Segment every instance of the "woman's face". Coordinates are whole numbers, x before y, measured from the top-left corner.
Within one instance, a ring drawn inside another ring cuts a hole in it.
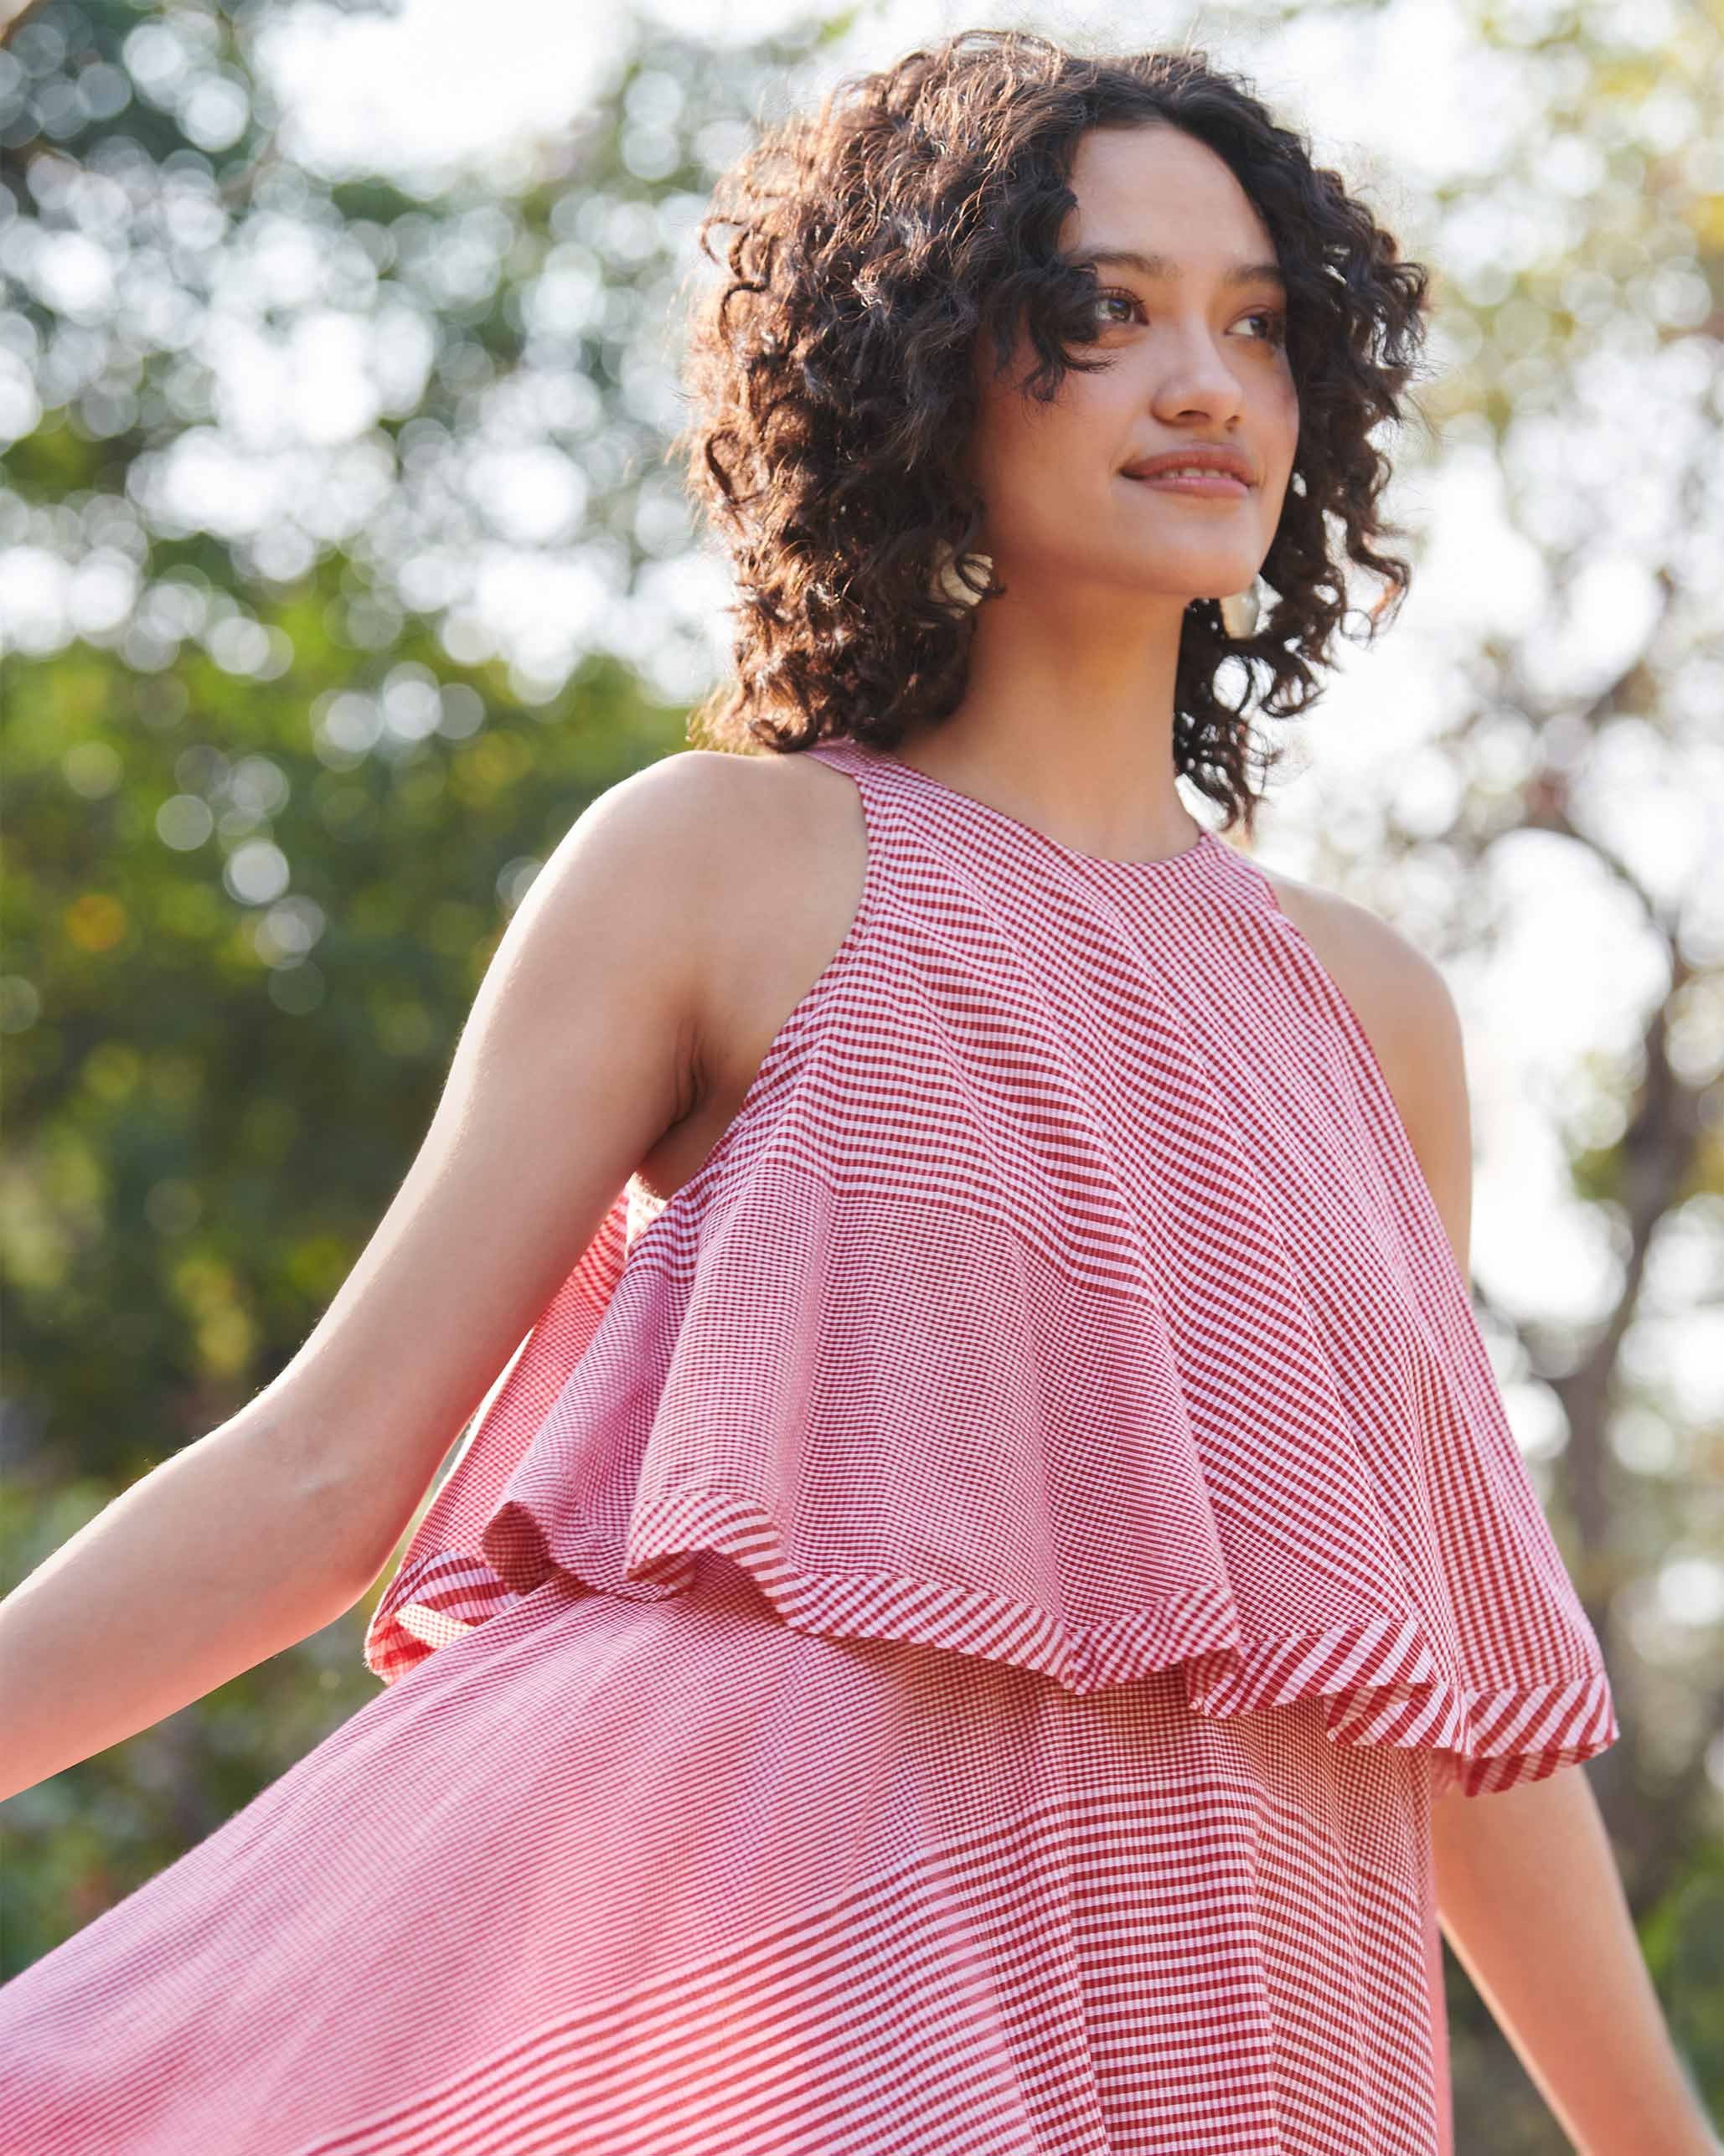
[[[1244,590],[1262,563],[1277,527],[1294,457],[1299,412],[1283,337],[1285,298],[1278,278],[1257,266],[1275,263],[1270,233],[1229,167],[1207,147],[1170,124],[1092,130],[1080,141],[1070,178],[1077,201],[1059,235],[1062,252],[1089,257],[1112,251],[1164,259],[1160,271],[1123,260],[1097,260],[1098,337],[1080,355],[1108,363],[1097,373],[1067,373],[1055,403],[1042,406],[1015,389],[1036,356],[1021,333],[1009,379],[993,378],[991,347],[978,353],[981,411],[966,462],[986,505],[982,547],[1006,584],[1046,596],[1056,588],[1163,595],[1178,605]],[[1126,465],[1200,443],[1241,451],[1252,477],[1244,494],[1216,497],[1179,493],[1123,476]]]

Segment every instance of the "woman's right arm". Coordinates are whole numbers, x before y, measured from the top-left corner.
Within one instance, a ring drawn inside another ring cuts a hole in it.
[[[475,998],[426,1137],[390,1208],[329,1308],[288,1366],[239,1411],[131,1486],[0,1601],[0,1798],[15,1792],[143,1729],[336,1619],[359,1598],[390,1557],[451,1444],[596,1232],[617,1194],[658,1137],[690,1110],[712,941],[723,918],[749,760],[698,750],[669,756],[606,791],[571,827],[510,921]]]

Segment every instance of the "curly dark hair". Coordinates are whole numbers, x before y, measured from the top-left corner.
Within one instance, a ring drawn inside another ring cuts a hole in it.
[[[1264,712],[1290,718],[1323,693],[1314,671],[1347,615],[1337,545],[1385,582],[1365,619],[1368,642],[1411,582],[1408,563],[1375,543],[1405,532],[1378,514],[1391,466],[1367,438],[1418,370],[1429,271],[1399,256],[1396,240],[1246,87],[1195,49],[1084,58],[1029,32],[969,29],[834,87],[817,111],[768,126],[715,187],[697,239],[714,265],[713,230],[731,227],[719,283],[693,314],[684,369],[691,415],[671,446],[696,503],[718,529],[736,570],[736,670],[691,716],[690,740],[787,752],[844,736],[890,752],[911,727],[946,716],[961,699],[974,612],[935,588],[942,565],[968,560],[973,591],[983,503],[959,467],[979,407],[972,358],[991,332],[998,377],[1010,362],[1021,317],[1039,362],[1019,389],[1050,403],[1066,373],[1105,365],[1071,348],[1095,337],[1096,271],[1061,255],[1056,236],[1076,200],[1068,178],[1080,137],[1091,128],[1172,121],[1226,161],[1270,231],[1288,286],[1288,352],[1299,407],[1296,462],[1262,575],[1277,599],[1251,638],[1229,638],[1215,599],[1193,600],[1183,623],[1174,689],[1174,767],[1252,836],[1256,816],[1247,707],[1265,668]],[[1239,701],[1226,703],[1216,677],[1227,657],[1243,662]],[[1279,761],[1279,750],[1258,755],[1258,776]]]

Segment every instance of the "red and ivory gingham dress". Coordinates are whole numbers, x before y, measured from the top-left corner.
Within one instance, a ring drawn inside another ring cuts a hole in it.
[[[843,741],[813,750],[859,786],[869,842],[864,895],[841,946],[775,1038],[735,1120],[693,1179],[659,1204],[632,1179],[516,1357],[413,1537],[366,1636],[380,1694],[194,1849],[0,1990],[8,2156],[1441,2156],[1450,2139],[1428,1805],[1444,1786],[1478,1798],[1594,1756],[1618,1734],[1603,1662],[1524,1469],[1459,1271],[1367,1037],[1260,870],[1218,835],[1154,864],[1086,857],[896,760]]]

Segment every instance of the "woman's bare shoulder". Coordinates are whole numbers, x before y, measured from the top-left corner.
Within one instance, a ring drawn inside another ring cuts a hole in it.
[[[693,1096],[688,1113],[663,1137],[640,1172],[650,1188],[668,1195],[691,1174],[733,1118],[770,1045],[843,942],[860,903],[866,865],[866,830],[856,786],[844,772],[800,752],[739,753],[689,750],[660,761],[650,781],[663,804],[658,842],[674,844],[676,833],[685,833],[694,856],[678,878],[679,900],[699,944],[700,959],[691,1023]]]
[[[1432,1025],[1453,1019],[1453,1002],[1442,970],[1409,935],[1370,907],[1341,893],[1257,864],[1276,893],[1277,900],[1358,1014],[1375,1047],[1391,1051],[1404,1036],[1427,1037]]]
[[[1360,901],[1279,871],[1264,869],[1282,907],[1352,1009],[1372,1049],[1450,1238],[1463,1277],[1468,1278],[1472,1169],[1471,1114],[1463,1028],[1455,999],[1440,967],[1408,934]]]

